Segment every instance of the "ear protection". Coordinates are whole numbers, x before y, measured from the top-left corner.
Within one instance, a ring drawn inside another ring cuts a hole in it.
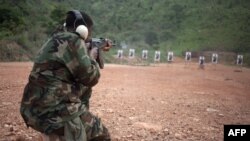
[[[88,35],[88,30],[87,26],[86,28],[87,24],[82,16],[83,15],[79,12],[81,11],[76,10],[72,10],[67,13],[73,13],[75,17],[76,18],[74,22],[74,26],[75,32],[79,34],[81,38],[85,39],[83,40],[87,39]],[[77,21],[82,21],[86,24],[84,25],[78,25],[76,28],[76,25],[75,25]]]

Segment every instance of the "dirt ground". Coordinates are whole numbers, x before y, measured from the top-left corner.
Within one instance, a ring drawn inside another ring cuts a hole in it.
[[[105,69],[101,70],[102,75],[99,84],[94,87],[90,105],[90,110],[101,118],[104,123],[110,130],[113,140],[118,141],[175,141],[179,140],[188,141],[223,141],[223,124],[250,124],[250,69],[244,68],[239,72],[239,68],[235,66],[216,65],[206,64],[205,69],[198,69],[198,63],[193,63],[186,65],[181,62],[176,62],[171,64],[153,64],[149,66],[135,66],[106,64]],[[36,140],[38,133],[31,129],[27,129],[20,115],[19,110],[20,103],[24,86],[27,82],[29,73],[32,67],[32,63],[0,63],[0,141],[6,141],[26,139],[31,141]]]

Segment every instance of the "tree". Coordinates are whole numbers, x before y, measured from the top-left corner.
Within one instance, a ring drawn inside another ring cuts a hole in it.
[[[24,22],[21,15],[13,9],[8,7],[5,7],[4,5],[0,7],[0,30],[1,36],[4,32],[5,34],[5,36],[9,36],[15,34],[23,29]]]
[[[151,46],[155,44],[158,44],[158,38],[156,33],[152,31],[148,31],[146,32],[145,33],[145,42]]]

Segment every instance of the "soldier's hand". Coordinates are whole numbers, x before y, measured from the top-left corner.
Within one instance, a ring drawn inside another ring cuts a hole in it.
[[[103,47],[103,51],[109,51],[110,48],[112,48],[112,41],[109,39],[105,39],[106,41],[106,45],[107,46]]]

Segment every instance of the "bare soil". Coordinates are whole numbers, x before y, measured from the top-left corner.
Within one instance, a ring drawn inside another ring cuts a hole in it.
[[[230,66],[205,64],[205,69],[199,69],[197,63],[191,63],[186,65],[182,62],[176,62],[171,64],[152,64],[149,66],[135,66],[106,64],[105,68],[101,71],[102,75],[99,84],[94,87],[90,105],[90,110],[101,118],[103,122],[109,129],[113,140],[118,141],[164,141],[168,140],[173,141],[181,140],[186,141],[219,141],[223,140],[223,125],[228,124],[250,124],[250,69],[244,68],[241,69],[236,66]],[[32,62],[24,63],[0,63],[0,141],[31,140],[29,141],[37,140],[38,133],[35,131],[26,127],[20,115],[19,110],[22,94],[24,87],[27,82],[29,73],[32,67]]]

